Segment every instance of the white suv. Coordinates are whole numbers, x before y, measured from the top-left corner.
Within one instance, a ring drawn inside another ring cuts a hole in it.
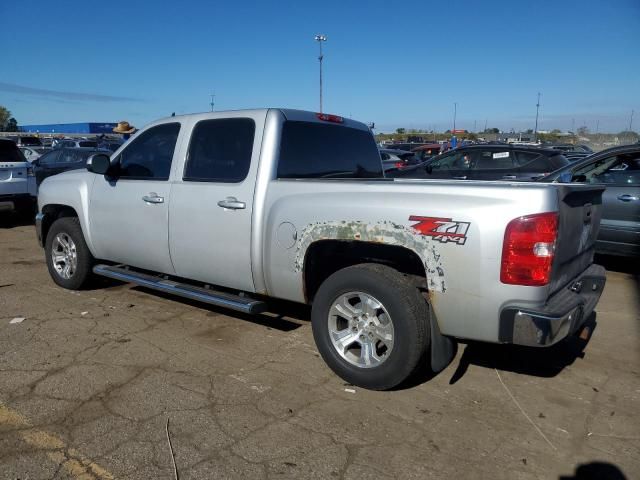
[[[36,185],[34,173],[31,164],[27,161],[14,142],[9,140],[0,139],[0,212],[9,211],[22,211],[26,212],[33,211],[36,197]]]

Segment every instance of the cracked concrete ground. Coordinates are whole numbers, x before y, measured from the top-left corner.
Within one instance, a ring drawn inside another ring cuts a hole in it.
[[[0,224],[0,479],[172,479],[174,472],[165,430],[167,419],[180,479],[254,478],[401,479],[446,478],[526,479],[577,478],[600,467],[612,478],[640,478],[640,297],[637,265],[615,260],[597,314],[595,331],[589,343],[577,339],[548,351],[472,344],[461,346],[453,363],[439,375],[394,392],[371,392],[346,385],[325,366],[315,349],[305,309],[281,308],[290,316],[264,315],[254,318],[164,296],[127,285],[104,282],[103,288],[75,293],[58,288],[50,281],[32,226]],[[15,317],[25,317],[21,323],[9,323]]]

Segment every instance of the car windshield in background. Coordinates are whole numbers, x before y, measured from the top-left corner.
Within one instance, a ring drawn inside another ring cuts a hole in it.
[[[20,141],[21,145],[26,146],[42,146],[42,143],[39,138],[35,137],[20,137]]]
[[[0,162],[22,162],[26,161],[24,156],[13,141],[0,140]]]
[[[81,141],[78,143],[79,147],[96,148],[98,147],[97,142],[93,141]]]
[[[372,135],[367,131],[342,126],[298,121],[286,121],[283,126],[278,171],[278,178],[384,178],[379,152]]]

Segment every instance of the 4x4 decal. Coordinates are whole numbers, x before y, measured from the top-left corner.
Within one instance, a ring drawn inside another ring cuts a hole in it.
[[[443,243],[453,242],[459,245],[464,245],[467,239],[467,234],[470,224],[469,222],[463,222],[455,221],[450,218],[415,216],[410,216],[408,221],[418,222],[411,226],[414,229],[423,235],[432,237],[433,239]]]

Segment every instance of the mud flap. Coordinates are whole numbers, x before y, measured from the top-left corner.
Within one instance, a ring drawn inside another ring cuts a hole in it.
[[[434,373],[438,373],[446,368],[454,358],[457,352],[457,343],[449,337],[442,335],[439,329],[438,322],[433,311],[429,305],[430,314],[431,354],[431,368]]]

